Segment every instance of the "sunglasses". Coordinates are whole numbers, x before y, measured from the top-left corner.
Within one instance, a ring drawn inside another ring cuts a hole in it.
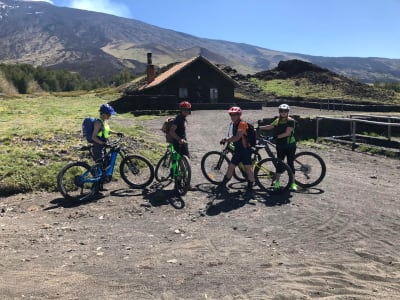
[[[235,113],[231,113],[230,116],[239,116],[241,114]]]
[[[290,110],[279,109],[280,114],[281,113],[285,112],[283,113],[288,113],[289,111]]]

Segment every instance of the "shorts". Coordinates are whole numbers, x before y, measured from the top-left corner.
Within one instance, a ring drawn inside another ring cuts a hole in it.
[[[238,148],[240,149],[235,149],[235,151],[231,160],[231,164],[232,163],[237,166],[241,161],[243,164],[244,165],[250,165],[252,164],[251,157],[251,149],[249,148]]]

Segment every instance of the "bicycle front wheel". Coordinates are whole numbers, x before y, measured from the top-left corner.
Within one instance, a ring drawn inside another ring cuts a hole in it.
[[[155,168],[155,179],[159,182],[168,181],[166,180],[171,180],[171,154],[167,151],[158,162]]]
[[[209,181],[214,184],[218,184],[223,181],[224,175],[226,174],[229,164],[229,160],[225,155],[218,151],[210,151],[205,154],[202,158],[201,163],[201,170],[205,178]]]
[[[186,194],[189,189],[191,180],[191,169],[190,165],[189,160],[184,154],[178,162],[177,170],[177,174],[173,174],[175,175],[174,181],[175,179],[175,189],[180,196],[182,196]]]
[[[289,190],[290,186],[293,181],[293,174],[289,166],[284,162],[278,159],[266,158],[255,164],[254,168],[255,182],[259,185],[261,189],[271,194],[278,194],[283,192]],[[275,185],[275,181],[279,181],[279,185]],[[277,173],[277,169],[279,169],[279,173]],[[279,176],[276,175],[279,174]]]
[[[94,195],[98,189],[98,181],[94,183],[95,177],[90,166],[85,162],[71,162],[62,168],[57,177],[57,189],[65,199],[75,201],[87,199]]]
[[[318,185],[324,178],[326,174],[326,167],[325,163],[321,157],[315,153],[306,151],[304,152],[300,152],[296,154],[294,163],[295,171],[295,183],[304,188],[312,187]]]
[[[125,156],[120,165],[120,174],[123,180],[132,188],[143,188],[149,185],[153,181],[154,177],[154,168],[150,161],[144,157],[137,155],[129,155]]]

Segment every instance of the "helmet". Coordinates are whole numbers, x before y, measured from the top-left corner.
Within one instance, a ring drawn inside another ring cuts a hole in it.
[[[281,110],[285,110],[289,111],[290,109],[289,105],[285,104],[280,104],[282,105],[279,105],[278,109]]]
[[[242,113],[242,111],[240,107],[234,106],[232,107],[228,110],[229,115],[230,114],[237,114],[241,115]]]
[[[181,103],[180,101],[179,108],[182,109],[191,109],[191,104],[187,101],[182,101]]]
[[[102,104],[99,111],[101,112],[99,113],[104,113],[108,114],[115,115],[116,113],[112,106],[108,105],[110,104],[104,103],[106,104]]]

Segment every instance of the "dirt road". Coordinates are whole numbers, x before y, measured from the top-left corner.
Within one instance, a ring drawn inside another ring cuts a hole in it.
[[[0,299],[341,299],[400,299],[400,206],[399,202],[400,161],[358,153],[336,147],[315,149],[327,163],[327,175],[323,182],[315,188],[281,196],[271,196],[257,190],[255,201],[249,202],[243,198],[243,184],[233,183],[227,197],[217,199],[211,187],[201,175],[200,160],[205,151],[219,149],[218,141],[226,133],[229,116],[222,111],[195,111],[189,118],[188,133],[192,155],[193,183],[199,190],[187,194],[183,199],[186,205],[181,211],[171,207],[165,199],[170,195],[169,187],[163,190],[155,184],[145,191],[131,190],[121,181],[109,185],[104,197],[95,201],[67,207],[58,194],[39,193],[0,198],[0,274]],[[262,111],[249,111],[243,116],[252,121],[273,115],[274,111],[270,108]],[[164,118],[145,122],[146,126],[158,130]],[[316,115],[322,112],[293,108],[294,113]],[[211,200],[214,205],[206,206]]]

